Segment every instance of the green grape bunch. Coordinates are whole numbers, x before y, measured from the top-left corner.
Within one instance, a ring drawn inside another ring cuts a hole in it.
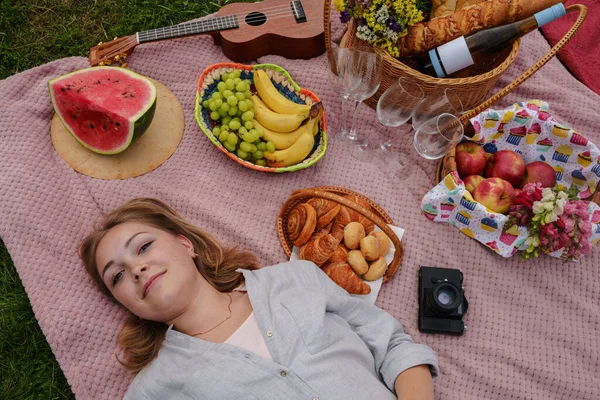
[[[248,79],[241,79],[241,70],[232,70],[221,75],[217,88],[209,99],[203,101],[202,106],[208,111],[213,124],[212,133],[222,144],[227,150],[235,154],[240,158],[261,166],[266,166],[266,162],[263,157],[263,151],[272,152],[276,150],[273,142],[263,140],[263,130],[254,126],[254,119],[253,104],[251,100],[252,94],[250,88],[252,82]]]

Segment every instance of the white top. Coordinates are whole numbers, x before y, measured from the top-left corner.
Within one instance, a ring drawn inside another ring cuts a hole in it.
[[[247,319],[224,343],[232,345],[251,351],[265,359],[272,360],[272,356],[261,333],[261,331],[257,322],[254,312],[252,312]]]

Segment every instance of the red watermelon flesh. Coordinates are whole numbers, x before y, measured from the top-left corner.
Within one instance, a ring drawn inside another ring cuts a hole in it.
[[[156,88],[149,79],[131,71],[117,67],[93,67],[73,72],[54,79],[49,82],[50,95],[56,112],[66,128],[84,147],[101,154],[116,154],[125,150],[146,131],[152,120],[156,104]]]

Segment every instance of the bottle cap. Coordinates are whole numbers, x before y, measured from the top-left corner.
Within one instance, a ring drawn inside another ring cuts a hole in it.
[[[534,15],[539,28],[540,27],[566,14],[566,11],[562,2],[555,5],[539,12]]]

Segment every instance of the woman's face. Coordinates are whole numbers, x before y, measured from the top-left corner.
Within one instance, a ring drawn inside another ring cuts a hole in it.
[[[116,226],[109,231],[100,242],[96,254],[97,268],[105,284],[117,300],[134,314],[144,319],[162,322],[171,321],[184,312],[198,294],[202,285],[206,282],[196,268],[193,260],[194,252],[192,243],[184,236],[178,236],[142,223],[134,222],[127,222]]]

